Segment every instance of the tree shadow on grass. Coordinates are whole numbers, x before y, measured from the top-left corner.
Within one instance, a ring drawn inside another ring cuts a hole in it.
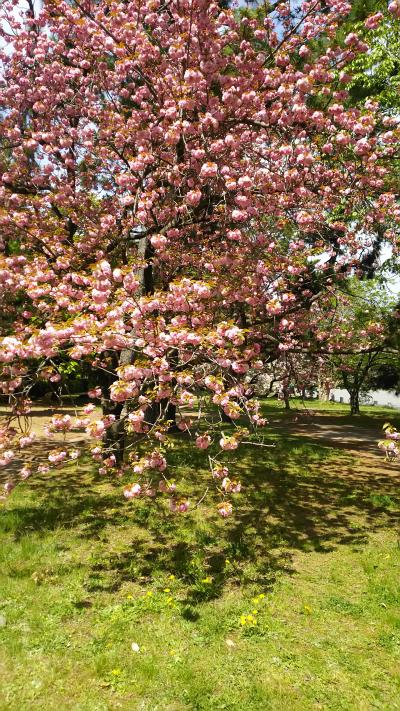
[[[234,498],[235,512],[231,518],[222,521],[216,513],[215,500],[206,499],[197,509],[178,517],[169,511],[165,497],[127,502],[121,496],[122,482],[108,483],[89,467],[39,476],[28,483],[36,505],[12,503],[2,514],[2,531],[18,538],[34,533],[39,536],[60,528],[73,530],[74,536],[94,541],[95,557],[87,564],[86,591],[90,596],[100,591],[115,592],[126,582],[149,583],[155,578],[173,574],[183,583],[187,592],[185,614],[196,617],[194,607],[198,602],[218,597],[227,586],[246,585],[266,591],[271,588],[279,574],[293,574],[295,551],[316,551],[327,553],[342,545],[362,546],[370,533],[384,527],[397,528],[399,521],[399,494],[400,472],[380,459],[366,455],[358,462],[353,455],[343,450],[308,442],[302,436],[289,436],[273,449],[244,446],[233,465],[243,484],[243,493]],[[186,444],[174,454],[176,465],[186,479],[181,489],[189,492],[192,502],[199,500],[209,483],[204,453],[190,451],[192,476],[183,468]]]

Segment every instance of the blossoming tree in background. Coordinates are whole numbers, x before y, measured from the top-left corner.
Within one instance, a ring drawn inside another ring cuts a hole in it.
[[[249,20],[208,0],[44,1],[38,7],[28,0],[25,12],[16,14],[14,1],[2,3],[1,154],[0,220],[1,224],[0,288],[2,293],[1,388],[10,398],[12,413],[1,428],[1,464],[6,465],[32,442],[23,417],[29,416],[31,390],[38,379],[59,380],[64,361],[81,361],[91,370],[92,396],[102,408],[102,416],[93,421],[53,419],[48,431],[84,426],[93,440],[92,453],[103,472],[128,472],[127,499],[159,491],[170,496],[173,511],[186,511],[188,504],[169,477],[165,446],[170,428],[189,432],[200,449],[211,448],[210,465],[222,497],[218,513],[227,517],[232,511],[231,497],[241,486],[224,462],[224,451],[235,449],[248,434],[242,423],[228,436],[222,423],[246,417],[250,428],[264,424],[245,378],[249,369],[261,370],[265,361],[286,352],[306,351],[319,331],[319,318],[341,278],[361,263],[379,227],[396,249],[396,227],[400,213],[389,172],[398,137],[397,117],[385,116],[373,99],[356,108],[347,102],[348,66],[369,47],[352,31],[338,42],[338,28],[351,7],[342,0],[302,3],[294,12],[283,2]],[[56,467],[77,454],[64,449],[50,454],[50,463]],[[388,12],[371,23],[397,22],[398,6],[392,2]],[[323,50],[316,56],[310,48],[323,36]],[[217,413],[210,425],[210,402]]]

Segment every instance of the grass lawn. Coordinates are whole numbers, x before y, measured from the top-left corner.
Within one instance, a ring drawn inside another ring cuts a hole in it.
[[[243,711],[331,709],[338,710],[400,709],[400,549],[399,545],[400,475],[398,464],[388,463],[372,446],[349,449],[314,440],[295,430],[278,402],[269,401],[264,407],[270,421],[265,443],[277,442],[274,448],[246,446],[226,456],[244,485],[232,517],[224,521],[217,516],[212,493],[190,513],[179,516],[170,513],[164,499],[126,502],[121,495],[122,483],[103,480],[87,465],[32,479],[17,487],[0,512],[0,710],[21,711],[36,709],[179,711],[186,709]],[[188,459],[187,444],[182,437],[171,454],[183,494],[189,492],[193,504],[202,497],[209,483],[206,454],[198,450]],[[350,422],[375,433],[378,440],[383,421],[399,422],[395,412],[363,408],[364,414]],[[316,418],[344,428],[350,421],[345,406],[310,403]]]

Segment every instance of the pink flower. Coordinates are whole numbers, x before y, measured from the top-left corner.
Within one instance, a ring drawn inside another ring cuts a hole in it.
[[[374,29],[378,27],[383,18],[383,16],[382,12],[379,12],[375,14],[370,16],[365,20],[364,24],[367,29]]]
[[[4,484],[4,491],[6,495],[10,494],[15,487],[15,483],[10,481],[9,481]]]
[[[160,492],[165,493],[174,493],[176,490],[176,485],[173,481],[169,481],[163,479],[159,481],[158,487]]]
[[[167,465],[166,459],[161,454],[159,451],[155,450],[151,454],[145,461],[146,466],[160,471],[164,471],[166,469]]]
[[[302,58],[307,57],[310,53],[311,52],[310,48],[305,45],[302,45],[299,49],[299,54]]]
[[[201,449],[206,449],[210,446],[211,442],[211,437],[208,435],[201,435],[196,438],[195,442],[197,447]]]
[[[174,512],[181,513],[182,513],[186,512],[189,508],[189,501],[186,499],[180,498],[182,499],[171,499],[170,504],[170,510]]]
[[[32,443],[35,439],[36,438],[36,434],[32,432],[28,435],[22,436],[19,440],[19,444],[20,448],[23,448],[27,446]]]
[[[230,486],[231,482],[229,478],[228,477],[224,477],[221,484],[221,488],[226,492],[226,491],[230,491]]]
[[[111,455],[103,460],[104,467],[105,466],[111,468],[115,466],[116,460],[116,459],[115,455],[111,454]]]
[[[103,436],[104,433],[106,428],[104,422],[101,420],[96,420],[88,425],[86,428],[86,433],[90,436],[95,438],[99,438]]]
[[[61,432],[65,432],[69,431],[72,427],[72,421],[70,415],[54,415],[51,420],[50,428],[54,431]]]
[[[96,461],[100,461],[101,459],[101,455],[102,451],[101,447],[95,447],[91,449],[91,453],[94,460]]]
[[[100,387],[96,387],[88,391],[88,396],[93,399],[100,398],[102,394],[102,391]]]
[[[168,243],[168,239],[164,235],[158,234],[154,235],[150,238],[150,239],[152,246],[156,249],[160,250],[166,247]]]
[[[225,466],[219,465],[213,469],[212,473],[214,478],[221,479],[228,476],[229,472],[228,468]]]
[[[240,407],[237,403],[233,402],[230,402],[223,406],[223,409],[226,415],[232,419],[238,419],[240,416],[241,412]]]
[[[143,410],[138,410],[128,415],[128,420],[130,428],[135,432],[139,433],[143,431],[143,423],[145,414]]]
[[[195,401],[194,395],[188,391],[183,391],[179,396],[179,404],[182,405],[187,405],[191,407],[194,405]]]
[[[81,429],[85,428],[89,425],[90,421],[88,418],[77,418],[75,421],[74,427],[77,429]]]
[[[115,415],[111,414],[107,415],[105,415],[101,420],[105,428],[109,428],[115,421],[116,418]]]
[[[247,212],[240,210],[236,209],[232,211],[232,219],[239,222],[244,222],[247,218]]]
[[[63,450],[55,450],[48,455],[48,460],[53,464],[59,464],[65,460],[67,456],[67,452]]]
[[[156,495],[156,491],[154,488],[150,487],[147,487],[143,492],[144,495],[150,497],[150,498],[154,498]]]
[[[200,71],[190,68],[185,71],[184,75],[184,79],[186,83],[190,86],[197,86],[199,82],[203,79],[203,76]]]
[[[45,473],[49,472],[49,467],[46,465],[39,465],[38,469],[38,473],[43,474],[47,474]]]
[[[357,43],[359,38],[358,38],[357,34],[353,33],[349,33],[346,37],[344,41],[344,44],[347,46],[351,46]]]
[[[124,497],[129,500],[135,498],[139,496],[141,492],[141,487],[139,483],[133,483],[124,489]]]
[[[201,191],[199,190],[192,190],[187,193],[186,198],[186,202],[190,205],[194,207],[198,205],[200,202],[202,195]]]
[[[181,431],[185,431],[189,430],[192,424],[192,422],[191,418],[187,417],[183,417],[179,422],[177,426]]]
[[[218,512],[221,517],[225,518],[231,515],[232,513],[232,504],[229,502],[223,502],[219,504],[218,505]]]
[[[30,475],[31,477],[32,471],[29,466],[24,466],[20,471],[19,473],[22,480],[26,480]]]
[[[241,490],[241,482],[237,480],[231,480],[227,477],[225,477],[222,482],[221,484],[221,488],[227,493],[239,493]]]
[[[91,414],[95,409],[95,405],[90,403],[91,404],[87,404],[83,409],[83,412],[87,415]]]
[[[202,165],[200,172],[200,176],[203,178],[213,178],[217,176],[218,171],[218,167],[216,163],[211,162],[207,162]]]
[[[7,466],[10,461],[15,457],[14,452],[11,450],[7,450],[2,453],[0,460],[0,467]]]
[[[267,419],[263,418],[257,414],[255,414],[255,415],[251,417],[251,421],[257,426],[262,427],[267,423]]]
[[[223,450],[233,450],[237,449],[238,445],[238,441],[236,438],[232,437],[227,437],[223,435],[219,442],[220,445]]]

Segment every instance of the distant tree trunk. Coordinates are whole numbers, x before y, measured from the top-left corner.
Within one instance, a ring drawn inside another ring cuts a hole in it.
[[[285,408],[285,410],[290,410],[290,393],[289,388],[285,387],[283,389],[283,397]]]
[[[330,383],[328,383],[324,381],[320,381],[318,384],[318,395],[319,399],[323,402],[327,402],[329,401],[330,391]]]
[[[149,424],[153,425],[158,421],[169,422],[169,426],[168,431],[172,432],[180,429],[176,427],[176,405],[170,402],[169,399],[164,399],[160,401],[151,403],[145,411],[145,415],[144,420]]]
[[[360,414],[360,392],[364,391],[369,373],[371,368],[379,356],[379,351],[361,354],[357,364],[350,377],[345,373],[343,373],[343,383],[350,395],[350,409],[351,415],[355,415]]]
[[[358,385],[353,387],[350,391],[350,401],[351,415],[361,414],[360,413],[359,390],[359,389]]]
[[[113,408],[109,408],[103,405],[103,415],[113,414],[116,418],[112,425],[107,429],[103,437],[103,441],[107,454],[114,454],[117,466],[123,463],[125,444],[126,435],[124,425],[125,418],[121,417],[123,406],[119,404]]]
[[[285,410],[290,410],[290,389],[288,383],[285,381],[283,381],[280,387],[278,394],[278,398],[279,400],[283,400],[285,408]]]
[[[176,405],[168,401],[164,407],[164,420],[169,422],[168,432],[175,432],[180,431],[176,423]]]

